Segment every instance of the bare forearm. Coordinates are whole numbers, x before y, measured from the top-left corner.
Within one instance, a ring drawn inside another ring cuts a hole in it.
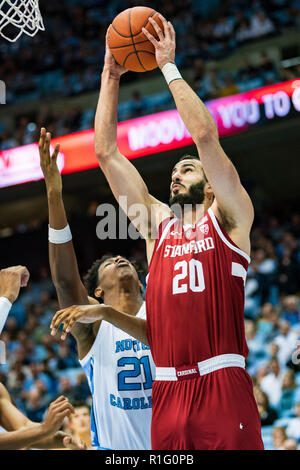
[[[148,345],[146,330],[146,321],[140,318],[119,311],[110,306],[106,305],[99,305],[88,309],[85,315],[81,314],[78,323],[91,323],[100,320],[104,320],[112,324],[140,341],[145,344]]]
[[[148,342],[146,330],[146,320],[121,312],[109,306],[107,306],[104,311],[104,315],[103,319],[107,321],[140,341],[145,345],[149,345]]]
[[[62,194],[60,191],[53,191],[49,190],[47,193],[48,202],[49,216],[49,223],[50,227],[56,230],[60,230],[66,227],[67,223],[67,219],[63,201]]]
[[[43,450],[52,449],[64,449],[66,448],[63,442],[64,437],[68,436],[67,434],[61,431],[59,431],[53,435],[50,436],[38,441],[33,443],[32,446],[37,449]]]
[[[0,450],[19,450],[24,448],[28,448],[33,445],[36,441],[47,437],[45,433],[41,424],[33,423],[32,424],[16,431],[4,433],[0,433]]]
[[[218,138],[218,133],[216,125],[210,113],[204,104],[188,84],[185,80],[175,80],[170,83],[170,91],[171,91],[175,101],[177,109],[186,127],[190,133],[193,139],[196,144],[204,137],[211,134]]]
[[[97,107],[95,119],[95,151],[98,158],[102,156],[107,156],[112,153],[117,149],[117,112],[119,88],[119,84],[120,80],[116,77],[112,77],[111,73],[105,68],[102,73],[100,94]]]
[[[61,244],[56,244],[49,242],[49,252],[50,266],[53,280],[56,286],[67,281],[71,282],[74,273],[74,269],[77,265],[72,241]],[[61,192],[48,192],[49,226],[56,230],[61,230],[67,226],[67,220]]]
[[[49,242],[49,256],[52,278],[56,288],[59,299],[60,307],[70,306],[73,303],[87,303],[87,294],[81,282],[77,264],[76,256],[72,241],[60,244],[56,244]],[[68,224],[61,192],[48,192],[49,223],[51,228],[58,230],[63,229]]]
[[[214,190],[216,198],[218,195],[219,188],[221,188],[222,200],[224,192],[228,191],[232,188],[240,188],[240,182],[239,177],[232,163],[227,156],[220,145],[217,127],[209,111],[204,104],[196,94],[184,80],[175,80],[169,84],[179,113],[184,123],[191,135],[197,147],[198,153],[207,177]]]

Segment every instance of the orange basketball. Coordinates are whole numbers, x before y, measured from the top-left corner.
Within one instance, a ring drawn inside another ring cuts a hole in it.
[[[154,19],[163,30],[163,26],[159,17],[159,13],[148,7],[139,6],[125,10],[115,17],[109,29],[108,38],[108,42],[109,48],[117,63],[124,67],[128,70],[136,72],[143,72],[155,69],[157,66],[154,47],[142,32],[142,27],[144,27],[157,39],[156,32],[148,20],[150,16]]]

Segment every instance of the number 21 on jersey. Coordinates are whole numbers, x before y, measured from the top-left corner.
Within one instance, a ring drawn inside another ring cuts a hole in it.
[[[188,289],[194,292],[201,292],[205,290],[205,284],[202,264],[199,260],[191,259],[189,262],[185,261],[177,262],[174,268],[175,272],[180,271],[173,279],[173,294],[177,294],[184,293],[188,292]]]

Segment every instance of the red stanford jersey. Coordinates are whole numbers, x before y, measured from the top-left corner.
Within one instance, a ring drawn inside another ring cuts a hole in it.
[[[194,226],[183,226],[180,220],[176,218],[166,220],[161,223],[149,269],[149,275],[146,292],[147,334],[154,361],[157,367],[176,367],[196,363],[221,354],[233,353],[247,357],[248,351],[244,329],[244,286],[250,257],[233,243],[220,224],[210,208],[202,219]]]

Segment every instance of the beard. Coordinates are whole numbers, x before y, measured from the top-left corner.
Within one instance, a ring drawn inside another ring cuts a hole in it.
[[[169,201],[169,205],[172,206],[176,204],[177,204],[183,208],[185,204],[195,205],[199,204],[203,204],[205,196],[204,191],[205,181],[203,180],[190,186],[188,192],[187,192],[183,194],[179,192],[179,193],[173,196],[170,195]]]

